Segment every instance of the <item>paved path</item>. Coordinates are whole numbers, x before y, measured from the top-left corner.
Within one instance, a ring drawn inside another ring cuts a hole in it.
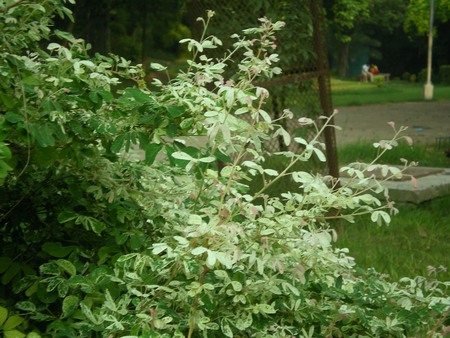
[[[415,143],[434,143],[438,137],[450,137],[450,101],[433,101],[431,102],[421,102],[399,103],[376,105],[371,105],[337,108],[339,111],[335,119],[335,124],[343,128],[341,131],[337,130],[336,135],[338,145],[353,143],[360,140],[369,141],[377,141],[381,139],[390,139],[393,135],[393,130],[387,123],[391,121],[395,122],[396,126],[408,126],[408,130],[403,134],[413,138]]]

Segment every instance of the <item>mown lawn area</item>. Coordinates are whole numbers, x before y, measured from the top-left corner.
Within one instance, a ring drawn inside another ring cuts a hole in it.
[[[411,83],[397,80],[386,82],[378,87],[375,83],[365,83],[355,80],[351,80],[331,78],[332,101],[334,106],[348,106],[372,104],[407,102],[424,101],[423,96],[423,84]],[[438,85],[434,85],[434,100],[450,100],[450,86]]]
[[[417,205],[411,204],[402,204],[397,206],[400,212],[392,218],[390,226],[379,226],[371,222],[368,216],[356,220],[354,224],[346,223],[339,221],[333,224],[338,233],[337,246],[349,248],[351,256],[355,257],[358,266],[365,268],[375,268],[379,273],[389,274],[394,281],[406,276],[411,277],[418,275],[425,276],[435,268],[442,267],[447,270],[450,265],[450,195]],[[436,277],[440,280],[450,280],[449,270],[440,272]]]

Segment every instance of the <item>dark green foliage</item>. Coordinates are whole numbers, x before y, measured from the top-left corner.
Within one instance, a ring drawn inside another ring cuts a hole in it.
[[[425,83],[427,78],[427,69],[422,69],[418,74],[417,82],[421,84]]]
[[[410,81],[411,74],[408,72],[404,72],[402,75],[402,80],[408,82]]]
[[[149,242],[155,230],[147,225],[149,214],[139,201],[137,192],[143,189],[139,182],[142,173],[138,165],[124,160],[122,153],[139,146],[145,155],[144,163],[152,164],[162,147],[154,141],[155,134],[173,136],[182,134],[178,126],[185,114],[184,108],[170,105],[161,106],[139,87],[118,90],[118,78],[135,81],[141,78],[142,71],[117,56],[89,58],[84,42],[67,33],[48,30],[55,15],[71,14],[59,0],[50,0],[35,5],[26,3],[9,7],[1,5],[0,86],[0,261],[1,288],[0,299],[9,303],[27,296],[28,300],[18,304],[18,308],[35,314],[31,317],[39,321],[51,321],[60,316],[69,317],[76,306],[76,294],[66,297],[70,291],[79,288],[89,293],[104,292],[105,285],[91,276],[102,276],[117,254],[141,248]],[[60,336],[75,335],[78,330],[54,321],[52,327]],[[64,299],[62,313],[59,303]]]
[[[441,83],[444,84],[450,84],[450,65],[443,65],[439,67],[439,78]]]
[[[153,1],[141,0],[125,1],[103,0],[98,1],[80,0],[72,7],[76,21],[72,22],[60,20],[57,21],[57,26],[65,30],[69,29],[75,35],[83,38],[92,45],[92,51],[104,54],[112,52],[133,61],[143,63],[146,69],[149,58],[155,59],[172,60],[178,57],[181,52],[178,40],[190,36],[190,31],[183,21],[186,5],[186,0],[175,0]]]

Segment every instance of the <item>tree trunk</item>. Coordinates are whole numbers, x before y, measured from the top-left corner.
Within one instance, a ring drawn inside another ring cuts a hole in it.
[[[348,62],[349,52],[350,42],[341,42],[339,48],[339,59],[338,70],[338,74],[340,77],[344,77],[347,75],[349,66]]]
[[[325,20],[322,9],[322,2],[317,0],[311,0],[310,5],[310,10],[313,17],[313,43],[315,51],[317,55],[317,69],[319,74],[318,79],[320,100],[320,104],[324,115],[328,117],[332,115],[333,111],[331,99],[331,88],[329,76],[329,66],[327,60],[327,47],[325,38],[326,34],[323,24]],[[339,169],[335,129],[329,126],[324,130],[324,134],[328,169],[329,174],[337,180],[339,177]],[[334,119],[331,117],[330,123],[334,126]],[[340,185],[336,180],[336,188]]]

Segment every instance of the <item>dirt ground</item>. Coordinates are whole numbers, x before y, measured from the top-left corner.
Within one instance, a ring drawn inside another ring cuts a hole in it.
[[[437,142],[441,142],[443,137],[445,144],[450,143],[450,101],[434,101],[430,102],[421,102],[399,103],[376,105],[371,105],[337,108],[339,112],[335,118],[335,124],[343,128],[335,131],[338,145],[342,145],[359,141],[377,141],[383,139],[390,139],[394,134],[392,127],[387,123],[393,121],[397,127],[404,126],[409,127],[404,134],[413,138],[414,143],[428,144]]]

